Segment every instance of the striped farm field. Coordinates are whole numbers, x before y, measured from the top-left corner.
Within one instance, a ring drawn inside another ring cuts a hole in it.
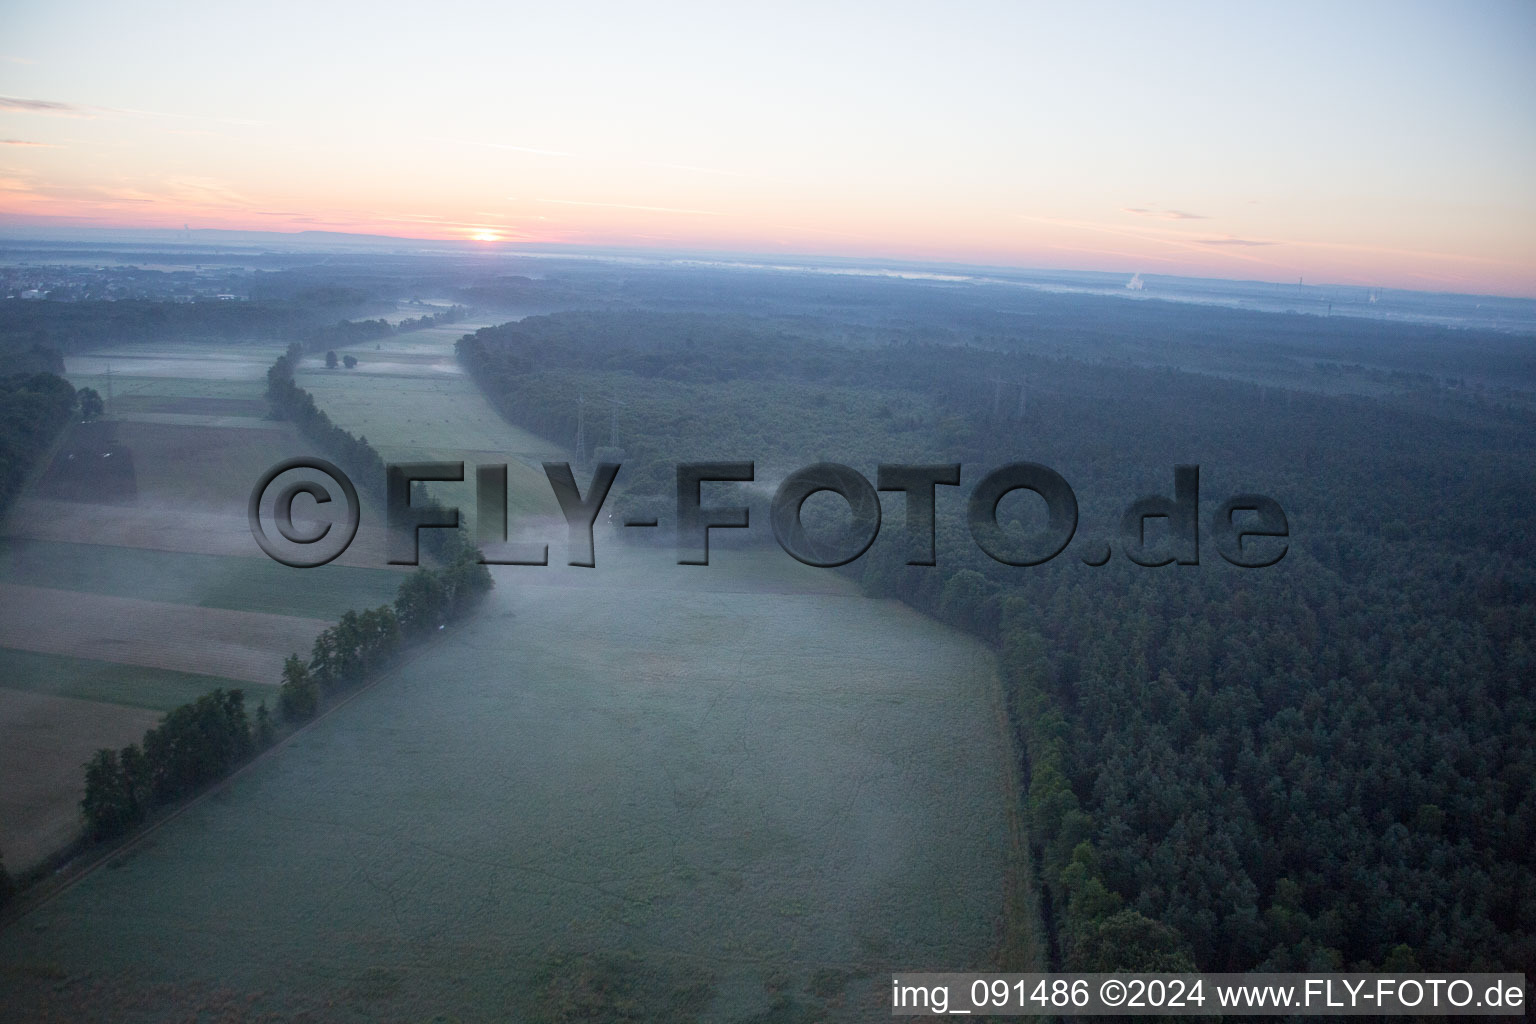
[[[193,701],[214,689],[247,688],[257,700],[266,692],[266,687],[255,687],[237,680],[56,654],[48,654],[0,647],[0,688],[50,696],[92,701],[162,712]]]
[[[112,410],[117,410],[116,400],[128,396],[145,396],[165,398],[212,398],[261,401],[265,392],[265,381],[255,378],[232,380],[124,375],[115,371],[110,377],[104,373],[79,373],[71,371],[66,373],[67,379],[77,388],[92,387],[105,397],[110,393],[113,401]],[[66,359],[66,367],[72,360]]]
[[[376,606],[392,602],[402,577],[400,571],[331,564],[300,572],[265,558],[152,550],[99,544],[66,543],[0,537],[0,582],[200,607],[335,620],[352,608]],[[248,531],[241,523],[241,541],[254,550]]]
[[[282,661],[290,652],[308,652],[316,635],[330,624],[327,620],[217,609],[0,583],[0,605],[7,609],[0,621],[0,646],[35,652],[83,657],[188,673],[216,675],[249,683],[274,685],[280,681]]]
[[[114,399],[114,416],[129,416],[147,413],[172,413],[265,418],[269,412],[266,400],[251,398],[178,397],[139,393],[116,395]]]
[[[66,356],[66,376],[75,387],[94,387],[109,403],[103,420],[70,426],[53,457],[0,524],[0,847],[10,871],[24,870],[77,836],[84,761],[98,748],[136,742],[160,714],[217,688],[244,687],[250,704],[274,705],[284,657],[310,652],[315,636],[347,611],[390,603],[406,570],[387,567],[380,509],[364,505],[362,526],[349,550],[329,566],[296,570],[268,559],[254,542],[246,514],[251,487],[274,463],[316,451],[290,423],[267,419],[265,372],[286,345],[275,342],[248,345],[154,344]]]
[[[268,561],[252,538],[244,505],[219,511],[141,500],[127,504],[96,504],[25,497],[15,505],[5,527],[5,538],[73,544],[236,557],[258,561]],[[332,565],[385,571],[387,560],[382,510],[372,507],[367,496],[362,498],[364,521],[352,545]],[[288,578],[299,580],[307,578],[290,574]],[[314,574],[322,570],[303,570]]]

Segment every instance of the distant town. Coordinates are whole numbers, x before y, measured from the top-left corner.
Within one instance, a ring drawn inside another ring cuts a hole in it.
[[[251,273],[243,268],[220,266],[168,269],[160,269],[132,266],[49,264],[0,265],[0,295],[6,300],[44,300],[68,302],[139,300],[186,302],[207,301],[240,301],[248,298]]]

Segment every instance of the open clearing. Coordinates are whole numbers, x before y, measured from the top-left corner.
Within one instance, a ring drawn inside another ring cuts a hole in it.
[[[144,731],[158,723],[158,712],[0,687],[0,802],[0,846],[10,869],[31,865],[74,839],[79,830],[79,801],[83,795],[83,764],[102,746],[115,749],[140,740]]]

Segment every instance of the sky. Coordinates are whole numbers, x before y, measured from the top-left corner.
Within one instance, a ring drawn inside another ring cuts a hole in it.
[[[0,2],[0,225],[13,235],[32,225],[346,231],[513,246],[537,242],[767,254],[820,255],[1393,287],[1536,297],[1536,2],[1394,3],[737,3],[318,3]]]

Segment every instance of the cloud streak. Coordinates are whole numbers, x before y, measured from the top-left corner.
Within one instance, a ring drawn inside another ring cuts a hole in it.
[[[569,152],[494,142],[438,137],[425,137],[424,141],[462,145],[496,150],[562,158],[573,156]]]
[[[719,211],[712,211],[655,206],[554,199],[541,199],[534,200],[541,203],[577,206],[634,210],[638,211],[671,213],[711,216],[723,216]]]
[[[59,148],[54,144],[18,139],[8,139],[0,139],[0,145],[20,147],[51,148]]]
[[[1210,219],[1206,216],[1179,210],[1160,210],[1138,207],[1122,208],[1121,212],[1130,213],[1135,215],[1170,220],[1199,220]]]
[[[85,105],[66,102],[18,97],[0,96],[0,112],[40,114],[44,115],[91,119],[101,116],[122,116],[138,118],[187,120],[202,121],[241,126],[260,126],[266,123],[261,121],[221,117],[217,116]]]
[[[88,118],[94,116],[90,109],[69,103],[16,97],[0,96],[0,112],[31,113],[70,117],[83,117]]]

